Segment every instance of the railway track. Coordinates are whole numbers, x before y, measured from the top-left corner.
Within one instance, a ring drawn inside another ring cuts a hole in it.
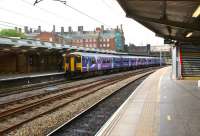
[[[55,80],[51,81],[32,84],[27,84],[14,87],[12,87],[4,89],[0,88],[0,97],[10,96],[10,95],[22,93],[31,91],[40,89],[49,87],[49,86],[53,87],[51,86],[56,86],[68,83],[75,81],[82,80],[80,77],[74,77],[72,80],[60,79]],[[141,72],[143,69],[137,69],[139,70],[135,70],[135,73]],[[151,69],[153,68],[143,68],[145,69],[143,70]],[[64,75],[63,76],[64,78]]]
[[[118,90],[107,96],[99,101],[98,101],[80,113],[70,120],[69,120],[46,135],[48,136],[63,136],[68,135],[72,136],[81,135],[94,135],[109,118],[126,99],[133,91],[146,77],[148,75],[154,71],[150,72],[147,72],[138,77],[132,82],[124,86]]]
[[[71,89],[75,87],[79,87],[93,82],[97,82],[107,78],[107,79],[117,77],[122,77],[120,76],[124,74],[115,74],[117,75],[111,76],[113,75],[102,78],[100,77],[99,79],[95,79],[94,81],[92,80],[87,82],[74,85],[70,86],[65,86],[66,83],[73,83],[69,81],[64,81],[64,82],[62,81],[57,83],[49,84],[47,85],[34,88],[34,87],[29,90],[30,91],[34,91],[40,89],[46,90],[45,91],[31,95],[29,95],[24,98],[25,97],[14,99],[15,100],[11,100],[7,102],[3,102],[1,103],[0,101],[0,111],[6,107],[8,108],[9,106],[14,104],[19,103],[27,102],[29,100],[33,101],[31,100],[42,97],[53,94],[64,91],[64,90]],[[152,70],[152,68],[147,68],[148,69],[143,69],[137,70],[132,72],[124,73],[125,75],[130,76],[132,76],[136,74],[140,74],[139,73],[147,71]],[[47,87],[53,88],[55,88],[49,91],[46,89],[50,89]],[[58,85],[64,85],[64,87],[58,87]],[[155,68],[153,68],[153,69],[157,69]],[[14,94],[16,93],[15,91]],[[22,92],[24,92],[23,90]]]
[[[14,129],[15,129],[23,124],[35,119],[41,116],[54,111],[61,107],[62,107],[72,102],[87,96],[105,87],[113,84],[131,76],[133,75],[131,73],[130,75],[124,74],[126,75],[117,76],[112,78],[100,80],[93,83],[88,83],[77,87],[64,88],[60,89],[55,92],[37,95],[38,96],[33,96],[30,98],[19,99],[19,100],[6,103],[0,105],[0,122],[1,120],[0,129],[0,134],[4,134]]]
[[[17,128],[26,123],[44,115],[55,111],[60,108],[66,105],[92,94],[101,89],[108,86],[125,79],[131,76],[144,72],[144,70],[139,70],[132,73],[128,73],[115,76],[116,77],[105,78],[78,85],[74,86],[59,88],[55,91],[48,92],[16,100],[5,103],[1,103],[0,106],[0,135],[2,135],[11,131]],[[150,69],[145,69],[145,71],[150,71]]]

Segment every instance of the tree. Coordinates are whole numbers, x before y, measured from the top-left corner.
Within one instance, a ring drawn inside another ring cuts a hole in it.
[[[2,29],[0,32],[0,36],[11,37],[15,37],[26,38],[26,35],[25,37],[24,33],[19,32],[13,29]]]

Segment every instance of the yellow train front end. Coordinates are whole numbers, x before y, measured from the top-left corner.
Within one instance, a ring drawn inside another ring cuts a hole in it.
[[[82,56],[74,54],[70,54],[67,56],[65,56],[64,60],[65,64],[64,62],[64,67],[66,74],[71,75],[78,74],[76,73],[81,73],[82,71]]]

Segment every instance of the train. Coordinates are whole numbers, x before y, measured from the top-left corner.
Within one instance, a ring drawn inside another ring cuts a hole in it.
[[[147,67],[155,66],[159,66],[161,62],[163,65],[164,61],[157,57],[138,56],[120,55],[107,54],[95,53],[78,52],[74,52],[69,54],[64,57],[64,69],[67,74],[74,74],[95,73],[99,73],[111,71],[115,71],[126,70],[142,68]]]

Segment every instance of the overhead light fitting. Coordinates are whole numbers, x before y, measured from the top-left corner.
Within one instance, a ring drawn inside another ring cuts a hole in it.
[[[193,17],[197,18],[200,14],[200,4],[195,11],[192,16]]]
[[[192,32],[190,32],[185,36],[187,37],[191,37],[192,36]]]

